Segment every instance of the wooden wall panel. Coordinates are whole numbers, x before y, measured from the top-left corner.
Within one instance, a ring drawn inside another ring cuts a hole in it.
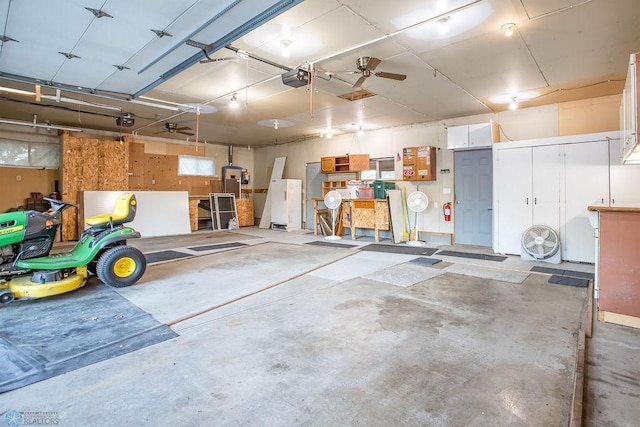
[[[24,209],[26,205],[24,201],[29,197],[31,192],[40,192],[45,197],[55,190],[55,181],[59,179],[59,173],[57,169],[40,169],[9,167],[0,167],[0,183],[2,183],[2,188],[0,200],[0,212],[5,212],[9,209]]]
[[[205,146],[200,142],[197,147],[194,142],[193,144],[167,144],[166,149],[166,154],[169,155],[175,155],[173,156],[184,155],[197,156],[204,157],[205,151]]]
[[[131,136],[125,136],[122,141],[118,141],[114,138],[102,138],[86,135],[76,136],[64,131],[61,135],[61,194],[62,199],[68,202],[78,204],[78,191],[100,190],[123,191],[129,189],[129,145],[131,141]],[[64,240],[76,240],[78,236],[78,224],[77,213],[69,209],[63,214],[62,235]]]
[[[559,136],[604,132],[620,129],[619,114],[619,109],[621,101],[621,95],[607,96],[563,103],[558,104],[558,130]]]
[[[131,143],[129,146],[129,189],[133,190],[137,189],[141,190],[145,189],[144,185],[145,169],[145,145],[140,143]]]

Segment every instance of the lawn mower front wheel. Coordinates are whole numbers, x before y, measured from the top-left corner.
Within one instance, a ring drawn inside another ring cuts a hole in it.
[[[137,249],[130,246],[116,246],[105,251],[98,260],[96,266],[96,272],[99,279],[104,283],[113,287],[126,287],[135,284],[142,276],[146,269],[146,259],[142,253]]]

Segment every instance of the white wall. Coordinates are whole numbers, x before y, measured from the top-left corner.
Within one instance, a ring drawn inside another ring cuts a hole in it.
[[[428,145],[437,147],[437,180],[433,182],[419,182],[413,183],[397,181],[397,186],[406,188],[407,194],[417,188],[426,193],[430,200],[430,206],[420,219],[421,229],[433,232],[453,233],[453,222],[445,222],[441,213],[441,207],[444,202],[453,201],[454,169],[454,160],[453,151],[446,149],[446,127],[468,124],[486,123],[493,119],[500,127],[499,141],[511,141],[559,136],[559,104],[545,106],[443,120],[400,127],[368,131],[361,137],[351,134],[339,135],[332,138],[316,138],[301,142],[256,148],[254,160],[255,169],[254,178],[255,188],[262,189],[268,188],[271,168],[276,157],[286,157],[285,178],[301,179],[305,181],[305,163],[320,162],[320,157],[342,155],[348,153],[355,154],[368,153],[371,158],[394,157],[405,147]],[[254,201],[256,208],[256,217],[261,217],[265,194],[256,194]],[[328,180],[343,179],[343,175],[330,176]],[[443,194],[443,189],[452,188],[452,194],[448,195]],[[450,174],[441,174],[440,169],[450,169]],[[401,176],[396,168],[396,178],[401,180]],[[438,202],[438,208],[434,207],[434,202]],[[306,186],[303,181],[303,193]]]

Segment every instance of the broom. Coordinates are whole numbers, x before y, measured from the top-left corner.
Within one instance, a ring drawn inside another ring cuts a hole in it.
[[[407,230],[407,223],[408,217],[407,219],[406,194],[406,190],[403,186],[402,191],[402,196],[403,218],[403,230],[401,236],[401,241],[404,242],[408,241],[410,236]]]

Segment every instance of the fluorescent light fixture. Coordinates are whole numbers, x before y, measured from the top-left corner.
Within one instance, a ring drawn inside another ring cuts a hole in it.
[[[81,132],[84,130],[77,128],[62,126],[46,124],[40,124],[33,122],[26,122],[11,120],[4,119],[0,119],[0,123],[4,124],[24,126],[27,126],[35,128],[43,128],[48,129],[63,130],[75,132]]]
[[[0,92],[3,92],[15,94],[27,96],[31,96],[35,97],[36,94],[33,92],[21,90],[5,87],[0,87]]]

